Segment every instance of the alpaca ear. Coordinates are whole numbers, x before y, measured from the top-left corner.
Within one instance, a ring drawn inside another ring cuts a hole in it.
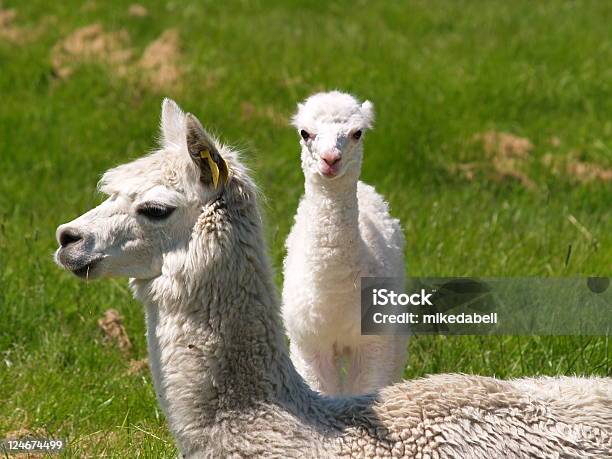
[[[366,128],[370,128],[373,126],[374,122],[375,115],[374,114],[374,108],[373,103],[367,100],[361,104],[361,110],[366,124],[365,126]]]
[[[200,174],[200,179],[205,185],[212,186],[216,189],[220,182],[227,183],[228,175],[228,167],[225,161],[221,156],[212,137],[205,131],[200,122],[193,114],[189,113],[185,116],[186,137],[187,147],[191,158],[198,167]]]
[[[300,128],[298,121],[299,116],[302,111],[304,107],[304,104],[298,102],[297,106],[298,108],[296,113],[292,116],[291,121],[291,125],[298,129]]]
[[[161,122],[162,143],[164,146],[177,145],[182,145],[185,137],[185,115],[179,106],[172,100],[168,98],[164,98],[162,105]]]

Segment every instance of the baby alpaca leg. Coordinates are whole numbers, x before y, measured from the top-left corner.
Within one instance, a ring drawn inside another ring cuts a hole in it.
[[[359,394],[370,393],[388,385],[401,379],[401,374],[398,368],[399,354],[399,350],[394,337],[379,337],[380,339],[359,346],[353,349],[350,358],[350,365],[344,387],[344,394]]]
[[[341,389],[339,365],[338,357],[331,346],[326,350],[309,351],[291,342],[290,345],[290,355],[296,369],[312,389],[327,394],[339,394]]]

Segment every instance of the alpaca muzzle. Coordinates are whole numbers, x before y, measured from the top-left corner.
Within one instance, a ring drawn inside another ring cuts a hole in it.
[[[327,177],[335,177],[338,173],[340,169],[341,163],[341,155],[339,151],[335,150],[331,150],[324,153],[320,156],[319,166],[319,170],[321,174]]]
[[[55,255],[56,263],[79,277],[88,278],[92,276],[95,266],[104,256],[92,252],[93,244],[93,238],[76,228],[63,225],[58,228],[56,235],[60,246]]]

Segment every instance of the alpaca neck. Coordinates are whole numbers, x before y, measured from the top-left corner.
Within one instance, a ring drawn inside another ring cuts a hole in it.
[[[172,430],[183,450],[205,446],[215,426],[224,419],[240,422],[236,417],[237,412],[247,413],[257,407],[270,406],[272,402],[283,405],[294,403],[296,387],[304,385],[291,364],[286,347],[272,275],[258,223],[256,214],[254,219],[245,223],[245,228],[232,228],[229,236],[241,241],[219,250],[224,251],[198,273],[181,273],[162,277],[150,282],[133,281],[134,292],[147,304],[147,331],[150,362],[156,389]],[[199,254],[204,258],[211,258],[210,254]]]
[[[326,265],[330,271],[354,275],[353,270],[358,268],[362,241],[359,229],[359,213],[357,193],[357,177],[345,176],[332,180],[328,180],[319,176],[307,178],[305,182],[305,197],[304,202],[307,207],[307,232],[314,243],[314,250],[325,252]],[[323,270],[318,271],[325,275]]]

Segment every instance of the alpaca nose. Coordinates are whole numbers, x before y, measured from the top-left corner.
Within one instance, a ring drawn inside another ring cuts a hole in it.
[[[334,165],[340,161],[341,157],[340,153],[337,151],[331,150],[326,152],[321,155],[321,159],[329,166],[333,166]]]
[[[58,232],[58,240],[61,247],[64,248],[68,246],[76,243],[82,240],[83,236],[81,232],[74,228],[61,228]]]

